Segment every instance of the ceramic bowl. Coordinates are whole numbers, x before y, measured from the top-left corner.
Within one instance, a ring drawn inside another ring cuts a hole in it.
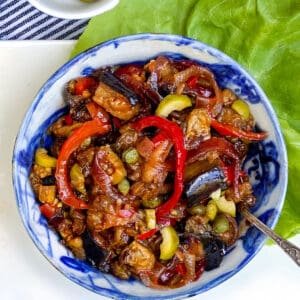
[[[262,90],[252,77],[236,62],[221,52],[198,41],[181,36],[153,34],[141,34],[117,38],[98,45],[78,55],[55,72],[41,88],[29,109],[22,124],[16,140],[13,156],[13,180],[17,203],[21,217],[26,228],[33,241],[41,252],[57,269],[74,282],[94,292],[110,297],[121,299],[176,299],[183,298],[204,292],[220,284],[244,268],[258,252],[265,242],[266,237],[252,227],[243,234],[225,257],[220,267],[211,271],[203,273],[199,280],[179,289],[164,291],[149,289],[136,280],[122,281],[110,275],[101,273],[86,263],[77,259],[59,242],[58,235],[48,228],[46,220],[41,214],[28,178],[35,150],[38,146],[48,126],[66,110],[62,95],[63,86],[70,80],[79,76],[86,75],[101,66],[148,60],[162,54],[177,58],[183,57],[194,60],[210,68],[215,74],[218,84],[223,88],[230,88],[241,98],[247,101],[260,129],[269,133],[267,139],[250,147],[249,155],[245,161],[243,167],[250,177],[257,203],[252,212],[271,228],[275,226],[281,211],[287,186],[287,157],[286,150],[279,124],[271,104]]]
[[[79,19],[90,18],[94,16],[98,15],[114,8],[119,2],[119,0],[95,0],[91,2],[87,2],[79,0],[28,0],[31,4],[41,11],[55,17],[66,19]]]

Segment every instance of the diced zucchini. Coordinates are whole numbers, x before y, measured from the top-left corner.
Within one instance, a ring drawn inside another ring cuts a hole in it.
[[[118,189],[123,195],[127,195],[130,189],[130,185],[129,181],[125,178],[120,182],[118,184]]]
[[[217,190],[211,193],[210,196],[211,199],[216,199],[220,198],[221,194],[221,189],[217,189]]]
[[[145,209],[144,212],[145,210],[146,221],[147,227],[150,229],[154,229],[156,226],[156,220],[155,209]]]
[[[56,162],[57,162],[56,158],[49,156],[46,149],[44,148],[38,148],[35,153],[35,163],[39,165],[40,166],[47,168],[55,168],[56,166]]]
[[[214,220],[216,216],[218,211],[217,206],[214,200],[210,200],[207,205],[206,208],[206,216],[210,219],[208,220],[212,221]]]
[[[188,107],[192,106],[192,104],[191,100],[188,96],[179,94],[171,94],[166,96],[166,97],[162,99],[157,108],[155,114],[162,117],[166,117],[173,111],[180,111]]]
[[[232,200],[228,200],[223,196],[222,196],[217,199],[214,199],[215,202],[219,211],[225,213],[226,213],[234,217],[236,216],[236,206],[234,201]]]
[[[83,194],[86,194],[85,183],[85,179],[80,166],[76,163],[71,167],[70,174],[70,178],[72,187],[78,191]]]
[[[231,108],[237,112],[239,114],[246,120],[248,120],[250,113],[249,105],[244,101],[240,99],[236,99],[232,104]]]
[[[83,142],[82,141],[81,147],[86,147],[90,146],[92,140],[91,137],[86,138]]]
[[[160,245],[160,259],[165,260],[167,260],[171,259],[174,255],[179,245],[179,238],[175,229],[170,225],[169,226],[163,227],[160,231],[162,235],[162,242]]]

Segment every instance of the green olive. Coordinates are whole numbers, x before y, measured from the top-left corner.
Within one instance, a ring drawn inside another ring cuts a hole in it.
[[[206,207],[202,204],[198,204],[193,206],[189,208],[188,207],[188,212],[193,215],[197,215],[195,214],[201,215],[205,215],[206,213]]]
[[[149,199],[142,199],[142,205],[146,208],[155,208],[162,204],[162,198],[158,196],[157,197]]]
[[[215,219],[213,223],[213,230],[217,233],[223,233],[229,230],[229,222],[225,215],[221,214],[215,218]]]

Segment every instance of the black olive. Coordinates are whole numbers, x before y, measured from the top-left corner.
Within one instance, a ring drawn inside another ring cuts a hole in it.
[[[221,263],[226,252],[226,245],[223,241],[218,239],[211,236],[212,237],[207,237],[201,238],[206,256],[206,259],[205,270],[208,271],[218,267]]]
[[[41,179],[41,184],[44,186],[51,186],[56,184],[56,180],[54,175],[49,175]]]

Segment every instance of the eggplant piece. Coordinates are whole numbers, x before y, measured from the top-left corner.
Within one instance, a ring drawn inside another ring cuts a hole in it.
[[[107,85],[114,90],[127,98],[130,104],[134,106],[138,104],[139,102],[138,98],[135,92],[134,92],[123,83],[120,79],[110,72],[106,70],[102,70],[96,73],[97,79]]]
[[[83,247],[85,251],[86,255],[86,261],[92,266],[97,268],[101,271],[107,273],[110,271],[110,251],[107,250],[100,247],[96,245],[91,236],[89,232],[85,231],[82,236],[83,243]]]
[[[222,240],[214,236],[211,232],[207,231],[205,233],[201,234],[188,233],[186,232],[182,234],[180,234],[180,243],[181,245],[188,244],[190,243],[190,239],[193,238],[197,238],[202,244],[205,254],[205,270],[208,271],[217,268],[221,263],[225,254],[226,254],[228,248],[226,243]]]
[[[44,186],[51,186],[56,184],[56,179],[54,175],[49,175],[43,178],[41,178],[41,184]]]
[[[101,147],[99,146],[103,146],[107,144],[114,144],[117,140],[119,138],[120,134],[119,130],[115,122],[111,122],[111,130],[105,134],[97,136],[95,139],[95,145]]]
[[[206,260],[205,269],[207,271],[217,268],[221,263],[226,252],[227,248],[225,242],[219,239],[212,237],[200,237],[200,239],[203,245],[205,253]]]
[[[72,120],[79,122],[84,122],[88,121],[92,118],[91,117],[86,107],[86,102],[87,100],[80,95],[73,95],[69,90],[67,85],[63,93],[64,99],[70,110],[70,113],[72,117]]]
[[[227,182],[224,174],[220,168],[216,167],[208,171],[199,175],[188,182],[184,191],[185,195],[187,199],[187,205],[190,207],[198,203],[203,203],[207,200],[211,193],[215,191],[220,188],[223,190],[227,189]]]

